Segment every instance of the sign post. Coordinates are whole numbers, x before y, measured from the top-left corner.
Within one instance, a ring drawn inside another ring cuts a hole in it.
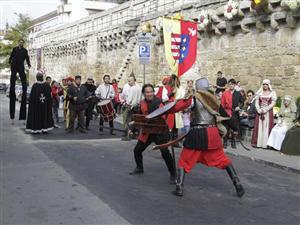
[[[146,64],[148,64],[150,63],[151,51],[151,47],[150,43],[151,39],[151,34],[149,33],[142,33],[138,35],[139,51],[139,60],[140,64],[143,64],[143,81],[144,85],[146,81]]]

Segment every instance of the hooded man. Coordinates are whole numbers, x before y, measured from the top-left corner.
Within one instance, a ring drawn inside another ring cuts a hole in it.
[[[26,132],[35,133],[45,133],[53,129],[54,124],[52,114],[52,109],[51,90],[50,86],[45,84],[43,81],[43,74],[38,72],[36,76],[37,81],[32,87],[29,100],[28,116],[26,126]]]

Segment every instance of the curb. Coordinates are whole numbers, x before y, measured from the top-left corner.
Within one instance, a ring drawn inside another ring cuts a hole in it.
[[[232,152],[226,151],[225,151],[227,154],[243,158],[249,160],[253,161],[266,165],[271,166],[275,168],[281,169],[286,171],[295,173],[300,175],[300,170],[287,166],[282,165],[277,163],[272,162],[261,159],[256,158],[248,156],[242,155],[237,154]]]

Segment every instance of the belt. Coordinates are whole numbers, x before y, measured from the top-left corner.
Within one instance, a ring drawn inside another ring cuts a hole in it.
[[[205,128],[216,127],[216,125],[212,124],[194,124],[196,125],[191,125],[191,128]]]

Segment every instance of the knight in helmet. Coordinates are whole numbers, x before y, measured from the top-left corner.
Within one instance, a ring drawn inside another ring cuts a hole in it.
[[[167,113],[174,113],[189,108],[191,109],[191,128],[183,143],[183,149],[180,155],[178,163],[178,173],[175,191],[172,193],[178,196],[183,196],[183,187],[185,174],[190,172],[197,163],[201,163],[208,166],[215,167],[226,170],[232,181],[238,197],[242,197],[245,192],[230,159],[226,155],[223,148],[221,135],[220,134],[223,129],[220,129],[219,124],[220,126],[219,119],[221,118],[219,112],[220,104],[215,97],[209,90],[209,82],[205,77],[197,80],[195,84],[196,92],[185,99],[178,100],[177,104]]]

